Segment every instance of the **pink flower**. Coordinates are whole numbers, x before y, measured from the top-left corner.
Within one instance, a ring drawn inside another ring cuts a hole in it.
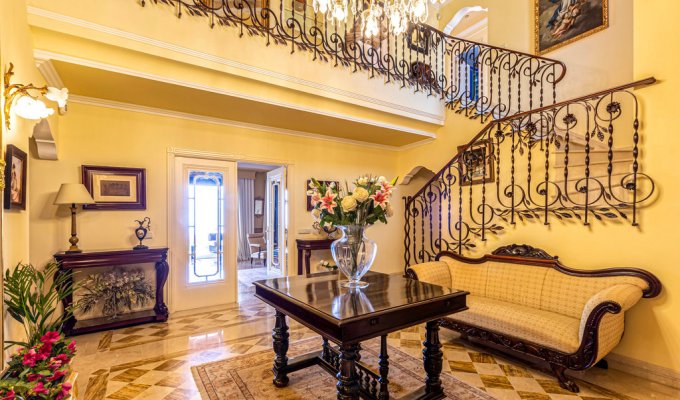
[[[385,209],[388,203],[388,201],[389,195],[385,192],[381,190],[377,190],[374,194],[369,197],[373,200],[373,201],[375,205]]]
[[[72,386],[69,382],[64,382],[62,385],[61,391],[59,393],[56,398],[56,400],[60,400],[68,396]]]
[[[53,345],[50,343],[44,343],[39,349],[39,354],[44,357],[43,359],[47,358],[51,353],[52,351]]]
[[[71,341],[67,347],[72,353],[75,353],[76,351],[76,341],[74,340],[72,341]]]
[[[7,392],[1,400],[15,400],[15,393],[13,390],[9,390],[11,391]]]
[[[321,208],[327,210],[330,214],[334,214],[334,209],[337,205],[338,204],[334,201],[338,194],[334,194],[330,188],[326,190],[326,194],[322,197],[321,202]]]
[[[58,380],[64,376],[65,376],[65,372],[61,370],[56,370],[51,377],[47,378],[48,381],[54,381]]]
[[[55,331],[50,331],[43,335],[40,340],[44,343],[47,344],[52,344],[60,340],[61,338],[59,332]]]
[[[31,367],[34,367],[37,361],[37,354],[34,349],[30,349],[29,351],[24,354],[22,363],[23,365],[27,365]]]
[[[42,375],[38,374],[28,374],[26,378],[29,381],[27,382],[32,382],[37,380],[41,378]]]
[[[58,360],[54,358],[52,358],[49,363],[49,368],[53,370],[55,370],[61,368],[62,364],[63,364],[61,360]]]
[[[389,195],[392,193],[393,186],[389,181],[385,180],[384,180],[380,182],[381,188],[382,186],[382,191]]]
[[[314,190],[312,195],[311,196],[311,206],[314,207],[319,203],[321,202],[321,196],[318,190]]]
[[[31,390],[32,393],[37,394],[45,394],[49,393],[49,391],[46,387],[45,389],[43,382],[38,382]]]
[[[62,363],[66,363],[70,360],[69,359],[68,355],[62,353],[52,358],[61,361]]]

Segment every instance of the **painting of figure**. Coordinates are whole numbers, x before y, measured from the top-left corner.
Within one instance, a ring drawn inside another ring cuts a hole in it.
[[[541,55],[607,28],[608,24],[608,0],[535,0],[535,44],[537,54]]]

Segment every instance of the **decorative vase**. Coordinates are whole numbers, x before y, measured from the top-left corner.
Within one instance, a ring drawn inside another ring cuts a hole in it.
[[[377,253],[377,244],[372,240],[365,237],[366,226],[360,225],[338,226],[342,233],[342,237],[331,244],[331,252],[338,268],[348,279],[347,281],[342,281],[340,286],[351,288],[363,288],[368,286],[368,283],[360,280],[371,267]]]

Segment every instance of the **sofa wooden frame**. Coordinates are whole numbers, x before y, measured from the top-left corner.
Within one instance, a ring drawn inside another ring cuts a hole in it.
[[[568,370],[586,370],[596,364],[598,349],[598,329],[603,318],[608,313],[616,314],[621,312],[621,305],[613,301],[608,301],[600,304],[593,309],[586,322],[583,337],[578,350],[573,353],[566,353],[500,332],[496,332],[447,318],[440,320],[440,326],[459,332],[464,339],[474,339],[480,342],[490,344],[497,348],[538,358],[546,361],[559,381],[560,386],[572,392],[579,392],[578,385],[564,373]],[[617,268],[593,270],[579,270],[566,267],[558,259],[545,251],[528,245],[513,245],[500,247],[491,253],[478,258],[470,258],[450,252],[439,253],[436,257],[437,262],[443,255],[468,264],[479,264],[489,261],[501,262],[552,268],[567,275],[587,277],[634,276],[647,282],[648,288],[643,291],[643,298],[654,298],[661,292],[662,286],[658,278],[645,270],[630,268]],[[417,274],[410,268],[406,268],[406,276],[418,280]]]

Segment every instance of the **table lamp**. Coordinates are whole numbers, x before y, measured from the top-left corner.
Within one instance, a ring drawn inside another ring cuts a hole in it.
[[[70,205],[71,215],[71,236],[69,240],[71,246],[65,253],[79,253],[83,251],[78,248],[77,244],[79,240],[76,231],[76,215],[77,205],[88,204],[93,204],[94,200],[83,184],[73,183],[63,183],[60,188],[53,205]]]

